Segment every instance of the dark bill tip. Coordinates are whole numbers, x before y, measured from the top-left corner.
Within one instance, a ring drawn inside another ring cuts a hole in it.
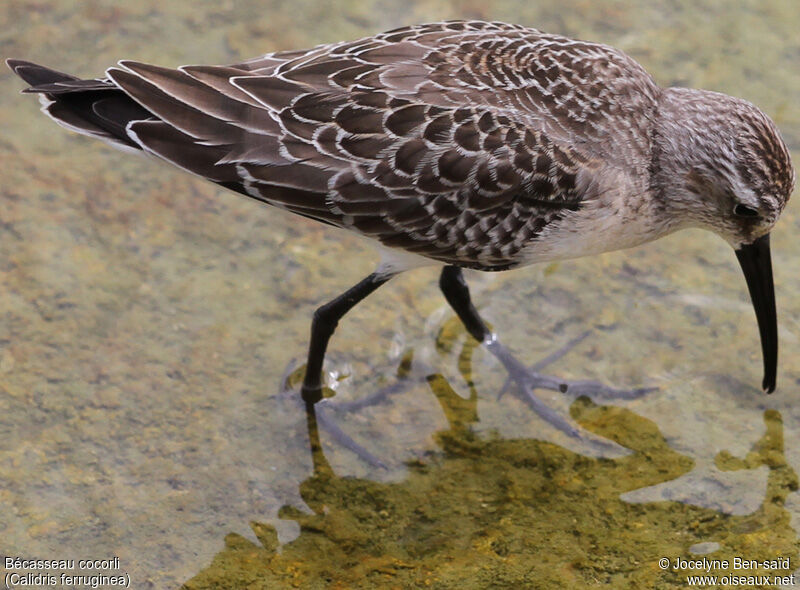
[[[755,312],[760,334],[764,367],[764,375],[762,387],[766,393],[771,393],[775,390],[777,369],[778,345],[777,317],[771,259],[769,233],[751,243],[736,250],[736,254],[744,274]]]

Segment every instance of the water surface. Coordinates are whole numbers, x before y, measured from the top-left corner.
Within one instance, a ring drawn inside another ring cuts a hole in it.
[[[320,418],[322,455],[312,464],[305,410],[281,379],[303,361],[312,309],[370,273],[378,257],[362,240],[241,198],[143,158],[132,157],[62,130],[40,115],[16,78],[2,72],[0,102],[0,548],[5,555],[29,558],[118,558],[136,588],[409,587],[685,587],[686,571],[660,570],[658,558],[791,558],[791,573],[798,567],[797,502],[800,372],[800,216],[793,200],[772,236],[782,344],[777,393],[767,397],[759,391],[761,363],[756,324],[735,258],[727,245],[707,232],[684,232],[634,250],[495,275],[468,273],[474,298],[485,317],[520,358],[534,362],[588,330],[590,335],[547,370],[564,377],[598,379],[620,386],[657,385],[660,391],[632,401],[574,400],[544,393],[550,404],[621,447],[604,454],[567,438],[544,423],[511,393],[497,399],[506,375],[490,356],[474,348],[437,291],[435,269],[419,269],[393,280],[346,318],[333,338],[327,365],[337,392]],[[260,53],[355,37],[410,23],[458,17],[505,20],[614,45],[634,55],[661,83],[709,88],[749,99],[773,116],[796,155],[800,144],[800,6],[794,0],[732,3],[711,1],[605,2],[382,2],[67,2],[10,0],[0,6],[0,56],[30,59],[90,78],[121,57],[169,65],[231,62]]]

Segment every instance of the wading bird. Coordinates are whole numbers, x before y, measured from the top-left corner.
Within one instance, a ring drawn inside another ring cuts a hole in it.
[[[686,227],[702,227],[717,233],[733,246],[745,275],[760,329],[767,393],[775,389],[778,343],[769,236],[793,189],[795,177],[789,154],[773,121],[747,101],[708,91],[660,87],[638,63],[614,48],[502,23],[452,21],[408,27],[353,41],[269,54],[230,66],[188,66],[172,69],[123,60],[100,78],[84,80],[24,61],[10,59],[7,64],[39,95],[45,112],[63,126],[129,150],[141,150],[234,191],[303,216],[371,237],[384,253],[375,272],[315,312],[302,393],[310,405],[320,398],[324,354],[337,323],[353,306],[403,270],[428,264],[442,264],[440,289],[470,333],[498,357],[544,418],[573,435],[573,425],[531,395],[535,388],[579,391],[603,386],[588,382],[567,382],[532,371],[516,360],[489,330],[471,302],[461,268],[499,271],[539,262],[577,257],[635,246]]]

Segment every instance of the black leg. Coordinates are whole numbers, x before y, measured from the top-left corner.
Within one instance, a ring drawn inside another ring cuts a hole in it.
[[[440,276],[440,288],[449,304],[459,317],[469,333],[479,342],[483,342],[491,338],[491,333],[472,304],[468,287],[463,277],[462,270],[455,266],[445,266]]]
[[[358,303],[394,276],[393,274],[373,273],[339,296],[317,309],[314,314],[311,329],[311,335],[305,376],[302,388],[303,399],[308,403],[314,403],[321,398],[322,376],[322,367],[328,343],[330,338],[342,317]]]

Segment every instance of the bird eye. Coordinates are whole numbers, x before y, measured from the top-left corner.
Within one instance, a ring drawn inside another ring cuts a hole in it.
[[[760,216],[758,210],[749,206],[739,203],[734,206],[733,212],[735,216],[742,217],[747,217],[751,218]]]

